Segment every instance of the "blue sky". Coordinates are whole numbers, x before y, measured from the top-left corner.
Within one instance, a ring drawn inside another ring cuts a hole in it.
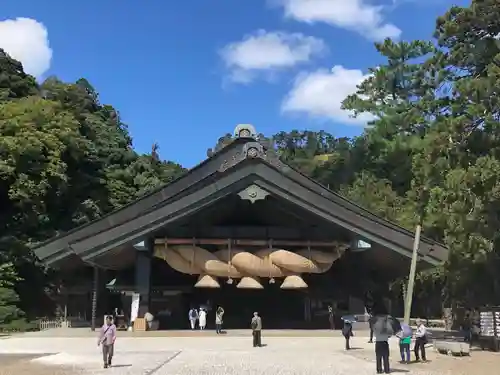
[[[259,132],[269,135],[281,130],[304,129],[326,130],[337,136],[354,136],[363,130],[363,120],[353,121],[339,109],[339,103],[346,94],[350,93],[369,68],[383,62],[374,50],[373,41],[384,36],[395,36],[403,39],[430,38],[437,16],[444,13],[451,4],[451,0],[385,0],[379,1],[357,0],[186,0],[182,1],[94,0],[81,1],[55,0],[3,0],[0,9],[0,46],[23,63],[28,71],[41,79],[52,74],[66,81],[74,81],[81,77],[87,78],[100,94],[101,102],[114,105],[128,125],[138,152],[149,152],[154,141],[160,143],[160,156],[191,167],[205,158],[207,148],[212,147],[220,136],[233,130],[238,123],[252,123]],[[464,0],[452,3],[464,4]]]

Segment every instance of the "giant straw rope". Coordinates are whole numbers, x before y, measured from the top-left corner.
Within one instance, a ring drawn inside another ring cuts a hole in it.
[[[202,288],[217,288],[221,286],[216,278],[241,279],[236,287],[246,289],[263,289],[260,278],[268,278],[272,280],[276,278],[285,278],[281,286],[282,289],[294,289],[307,288],[307,284],[299,275],[306,273],[320,274],[328,271],[336,260],[341,256],[346,249],[346,245],[339,245],[333,251],[329,252],[312,249],[305,249],[294,252],[283,249],[263,249],[251,252],[240,249],[222,249],[213,253],[201,247],[186,245],[175,246],[155,245],[155,256],[166,261],[170,267],[181,273],[199,275],[199,279],[195,286]]]

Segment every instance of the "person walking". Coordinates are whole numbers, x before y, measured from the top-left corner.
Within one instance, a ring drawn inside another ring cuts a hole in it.
[[[345,339],[345,350],[350,350],[350,339],[353,335],[353,331],[352,322],[348,321],[349,320],[344,320],[344,324],[342,329],[342,333]]]
[[[427,342],[427,329],[420,318],[416,320],[417,328],[415,335],[415,341],[414,352],[416,361],[420,361],[421,358],[426,363],[426,356],[425,345]]]
[[[370,339],[368,340],[368,344],[374,343],[373,342],[373,323],[374,321],[372,312],[366,308],[365,308],[368,315],[368,324],[370,327]]]
[[[188,316],[190,324],[192,330],[195,330],[196,326],[196,322],[198,319],[198,312],[195,308],[191,308],[189,311]]]
[[[199,324],[200,330],[204,330],[206,326],[206,321],[207,313],[204,308],[200,308],[199,315]]]
[[[380,331],[375,331],[375,344],[376,366],[376,370],[377,374],[387,373],[386,374],[390,373],[389,358],[389,345],[388,341],[390,336],[388,332],[384,330]]]
[[[215,323],[216,327],[216,333],[221,335],[222,331],[223,317],[224,313],[224,309],[220,306],[219,306],[216,311]]]
[[[328,306],[328,315],[329,325],[331,330],[334,330],[335,328],[334,312],[332,306]]]
[[[373,338],[374,334],[373,327],[374,320],[372,315],[373,314],[369,313],[368,318],[370,333],[369,339],[368,343],[373,343]]]
[[[251,321],[251,325],[253,341],[253,347],[262,347],[261,338],[262,324],[262,320],[258,313],[259,312],[254,312],[253,317]]]
[[[104,369],[105,368],[111,367],[114,350],[114,344],[116,340],[116,327],[113,323],[112,316],[107,315],[106,319],[105,324],[101,327],[98,341],[98,346],[102,346],[102,353],[104,365]]]

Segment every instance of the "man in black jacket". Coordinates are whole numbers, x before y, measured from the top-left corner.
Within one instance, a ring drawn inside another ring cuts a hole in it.
[[[262,322],[261,318],[256,311],[255,313],[254,311],[254,315],[251,321],[252,334],[253,338],[253,347],[261,347],[262,345],[261,340]]]

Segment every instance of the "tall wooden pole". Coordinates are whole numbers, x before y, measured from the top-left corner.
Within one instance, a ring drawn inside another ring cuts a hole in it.
[[[409,274],[408,279],[408,284],[406,292],[405,306],[404,315],[404,322],[409,325],[410,322],[411,311],[414,286],[415,279],[416,273],[416,269],[418,257],[418,252],[420,240],[421,228],[422,230],[421,224],[418,224],[416,228],[415,233],[413,248],[412,256]]]

